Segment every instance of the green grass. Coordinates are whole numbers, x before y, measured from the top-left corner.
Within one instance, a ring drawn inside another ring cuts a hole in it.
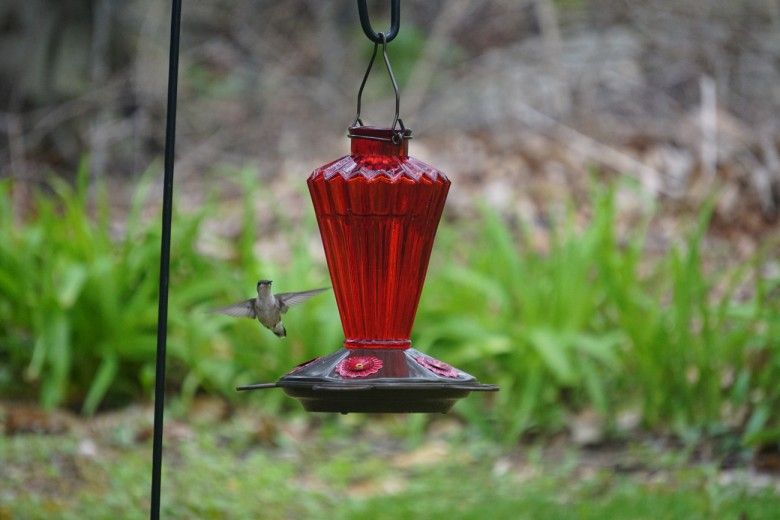
[[[520,435],[562,431],[571,415],[590,408],[603,416],[610,431],[621,410],[638,411],[646,429],[675,434],[688,441],[725,437],[745,443],[780,439],[780,320],[779,279],[763,276],[764,254],[743,265],[715,271],[703,261],[710,212],[706,207],[686,233],[666,252],[647,258],[645,242],[652,213],[626,237],[617,235],[614,189],[593,188],[589,221],[576,225],[573,214],[552,222],[547,250],[534,249],[531,223],[484,208],[475,218],[441,225],[413,335],[415,346],[502,387],[497,395],[472,397],[457,405],[455,412],[492,437],[514,442]],[[30,217],[22,222],[11,213],[9,182],[0,183],[0,390],[10,396],[37,395],[42,405],[78,407],[85,413],[149,397],[153,380],[159,240],[158,221],[140,218],[151,187],[148,179],[139,185],[123,230],[116,233],[107,197],[98,197],[97,210],[88,211],[86,177],[83,171],[75,188],[54,180],[51,193],[37,193]],[[256,175],[248,169],[232,176],[243,190],[242,227],[235,239],[223,239],[229,261],[204,255],[197,246],[207,218],[219,218],[220,204],[215,195],[195,211],[175,212],[171,272],[169,358],[171,391],[186,401],[200,391],[215,393],[234,401],[262,403],[278,413],[298,408],[280,392],[240,397],[233,391],[235,384],[274,380],[299,362],[337,349],[342,337],[333,297],[315,298],[285,318],[290,335],[284,344],[252,323],[208,314],[210,307],[246,297],[259,276],[274,279],[280,287],[298,288],[328,284],[325,266],[310,259],[309,244],[316,239],[316,225],[309,209],[302,225],[291,225],[269,195],[257,187]],[[254,211],[257,199],[277,213],[280,231],[291,246],[292,258],[286,265],[271,265],[255,254],[258,233]]]
[[[769,487],[751,488],[747,478],[726,484],[714,465],[687,466],[683,457],[651,453],[644,455],[645,470],[632,474],[616,475],[609,467],[587,464],[588,454],[571,451],[556,458],[530,447],[523,452],[506,452],[490,444],[458,435],[424,434],[419,445],[404,444],[395,436],[341,424],[339,436],[328,435],[324,428],[308,433],[303,443],[297,434],[287,433],[291,423],[280,423],[280,433],[259,442],[255,413],[245,410],[241,419],[206,424],[166,443],[162,512],[165,518],[323,518],[406,518],[521,519],[525,518],[596,519],[672,519],[749,518],[753,520],[774,518],[780,503],[780,496]],[[135,422],[122,422],[108,434],[96,439],[93,451],[78,448],[85,435],[0,437],[2,489],[0,493],[0,518],[128,519],[148,517],[150,443],[132,441],[140,426]],[[385,421],[379,427],[386,431],[394,428]],[[182,424],[168,421],[181,431]]]

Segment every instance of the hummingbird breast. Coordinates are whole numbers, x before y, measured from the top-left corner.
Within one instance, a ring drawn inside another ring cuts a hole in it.
[[[281,314],[277,305],[265,304],[265,302],[256,302],[255,304],[258,321],[259,321],[268,328],[273,328],[281,319]]]

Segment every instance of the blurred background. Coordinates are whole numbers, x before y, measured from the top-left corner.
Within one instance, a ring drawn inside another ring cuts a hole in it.
[[[412,336],[415,346],[502,388],[497,395],[468,397],[445,416],[309,416],[281,393],[236,394],[235,385],[274,380],[298,363],[337,349],[343,338],[333,296],[315,298],[285,318],[289,336],[283,343],[253,323],[208,315],[207,309],[249,296],[258,277],[288,291],[330,283],[305,181],[312,169],[348,153],[346,129],[354,117],[356,93],[373,46],[362,33],[353,1],[210,0],[184,3],[180,73],[169,343],[169,397],[163,497],[165,515],[172,518],[296,518],[445,516],[455,518],[770,518],[780,503],[780,271],[777,220],[780,201],[780,3],[775,0],[626,2],[618,0],[404,0],[400,35],[387,47],[401,90],[401,116],[415,134],[409,153],[444,170],[453,182]],[[0,433],[0,518],[144,518],[147,514],[164,126],[170,4],[148,0],[3,0],[0,14]],[[364,94],[364,122],[384,126],[392,121],[391,83],[378,62]],[[375,31],[388,26],[388,2],[371,1]]]

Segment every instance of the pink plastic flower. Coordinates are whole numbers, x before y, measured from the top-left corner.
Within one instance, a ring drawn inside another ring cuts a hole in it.
[[[423,356],[418,356],[414,359],[421,365],[432,372],[442,377],[453,378],[459,377],[458,371],[451,366],[437,359]]]
[[[295,373],[299,371],[306,366],[307,366],[321,358],[320,357],[316,357],[314,358],[299,364],[294,367],[289,373],[291,374]]]
[[[337,367],[338,374],[346,378],[362,378],[377,373],[383,366],[382,360],[374,356],[351,356],[344,359]]]

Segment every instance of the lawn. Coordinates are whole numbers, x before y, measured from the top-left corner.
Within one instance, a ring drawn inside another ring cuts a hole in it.
[[[227,419],[213,412],[174,413],[168,421],[162,510],[164,518],[462,518],[693,519],[726,518],[771,519],[780,508],[780,479],[741,469],[720,469],[717,460],[693,462],[690,453],[666,447],[658,440],[579,449],[563,440],[506,448],[484,440],[451,416],[438,419],[419,432],[412,417],[319,416],[278,420],[256,409],[240,408]],[[89,420],[71,419],[67,432],[55,434],[22,434],[0,437],[0,518],[126,519],[147,518],[150,470],[150,407],[133,407]]]

